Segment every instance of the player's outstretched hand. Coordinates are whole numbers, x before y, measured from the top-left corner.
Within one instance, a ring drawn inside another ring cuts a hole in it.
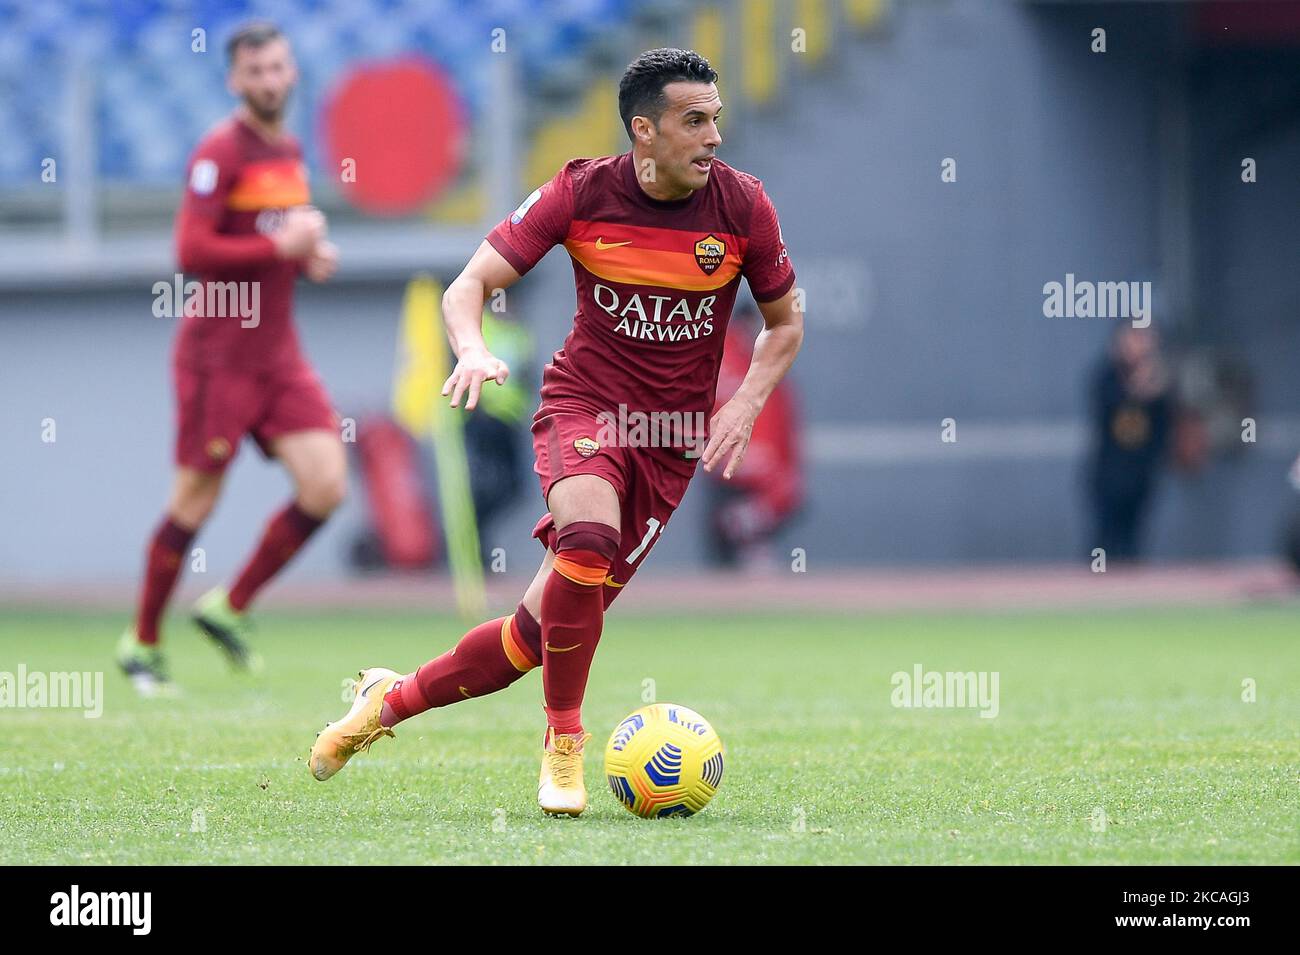
[[[467,348],[460,354],[458,362],[442,388],[441,396],[451,396],[450,407],[457,408],[463,394],[467,393],[466,410],[472,410],[476,407],[482,386],[487,380],[494,380],[499,385],[503,385],[508,378],[509,370],[506,363],[490,354],[486,349]]]
[[[326,220],[324,214],[314,207],[305,205],[292,207],[286,210],[282,227],[272,235],[279,257],[287,259],[301,259],[307,257],[317,245],[323,241],[326,233]]]
[[[711,473],[719,462],[730,456],[723,473],[723,478],[729,480],[739,468],[750,440],[754,423],[759,411],[752,402],[734,397],[722,406],[710,421],[710,434],[708,442],[701,458],[705,471]]]
[[[322,240],[315,246],[306,259],[304,269],[307,279],[319,283],[324,282],[331,278],[337,270],[338,264],[338,249],[334,244],[326,240]]]

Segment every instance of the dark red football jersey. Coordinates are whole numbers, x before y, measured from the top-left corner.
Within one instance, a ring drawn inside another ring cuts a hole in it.
[[[681,200],[659,201],[648,196],[637,181],[631,152],[619,156],[572,160],[492,231],[487,240],[522,276],[554,246],[563,243],[573,263],[578,303],[572,330],[543,373],[542,408],[572,402],[595,413],[616,411],[621,403],[631,412],[708,413],[712,407],[727,325],[742,275],[758,302],[780,299],[796,281],[773,207],[759,180],[714,159],[707,185]]]
[[[176,363],[197,368],[230,368],[251,371],[288,369],[303,361],[292,317],[292,297],[301,263],[277,257],[270,235],[280,227],[286,208],[309,202],[309,191],[299,143],[288,134],[271,144],[236,116],[217,126],[195,149],[188,167],[186,188],[175,226],[179,266],[205,284],[239,282],[244,304],[256,304],[256,317],[246,319],[228,309],[215,309],[219,314],[186,314],[176,341]]]

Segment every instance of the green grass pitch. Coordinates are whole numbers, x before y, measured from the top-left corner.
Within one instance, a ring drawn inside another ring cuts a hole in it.
[[[68,710],[0,709],[0,863],[859,863],[995,863],[1192,864],[1300,862],[1300,613],[1292,606],[1236,609],[995,614],[609,616],[584,711],[594,737],[586,770],[592,806],[581,819],[545,819],[534,804],[542,725],[540,674],[530,674],[506,692],[419,716],[324,785],[310,778],[304,758],[318,728],[343,712],[342,681],[363,665],[410,669],[451,645],[464,629],[454,620],[407,613],[263,614],[255,638],[268,667],[259,680],[235,678],[184,621],[173,617],[168,635],[174,674],[187,693],[180,701],[139,701],[108,661],[123,617],[47,611],[0,613],[0,670],[105,670],[106,704],[97,721]],[[661,699],[695,707],[714,723],[727,745],[726,777],[714,803],[694,818],[642,821],[623,811],[606,788],[601,767],[604,741],[617,721],[640,704],[648,679]],[[892,707],[890,675],[918,663],[928,670],[998,671],[1001,712],[985,720],[974,711]],[[1256,680],[1256,702],[1241,699],[1247,678]]]

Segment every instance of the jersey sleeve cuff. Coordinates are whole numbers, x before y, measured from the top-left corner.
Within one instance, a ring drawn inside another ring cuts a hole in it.
[[[521,277],[532,269],[533,264],[526,261],[508,244],[495,228],[486,238],[489,243],[511,266]]]
[[[756,291],[751,288],[751,292],[756,302],[765,303],[777,300],[787,294],[794,285],[795,281],[795,276],[792,271],[781,284],[772,290],[766,290],[762,292]]]

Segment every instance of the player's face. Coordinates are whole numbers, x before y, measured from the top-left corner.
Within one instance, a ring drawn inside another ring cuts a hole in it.
[[[650,156],[654,160],[657,179],[671,192],[685,194],[707,185],[715,150],[723,141],[717,124],[722,105],[714,83],[673,82],[664,86],[664,95],[667,105],[656,128],[651,128]]]
[[[284,38],[278,38],[258,47],[242,46],[237,51],[229,73],[229,87],[234,94],[241,97],[249,109],[260,119],[267,122],[278,121],[282,116],[289,97],[297,79],[297,69],[287,42]]]

